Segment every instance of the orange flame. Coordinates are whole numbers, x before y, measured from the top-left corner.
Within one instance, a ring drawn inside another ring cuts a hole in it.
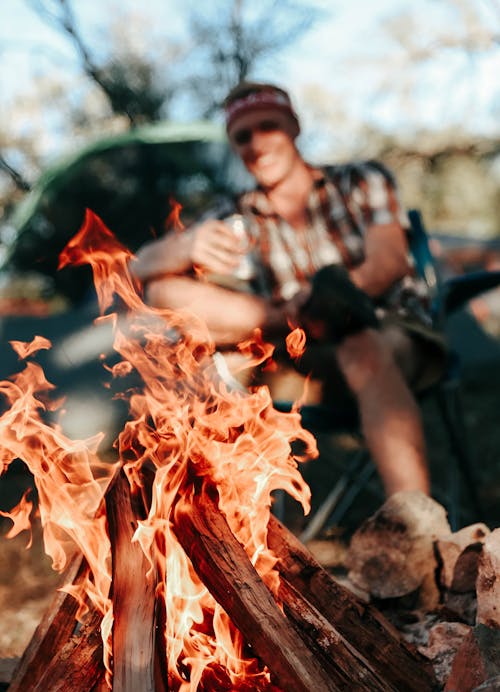
[[[275,411],[268,388],[260,387],[251,392],[232,391],[215,377],[211,356],[214,350],[205,324],[187,311],[156,310],[143,303],[126,268],[131,255],[93,213],[87,210],[84,225],[61,253],[60,265],[89,263],[92,267],[102,316],[117,300],[126,319],[104,316],[115,321],[114,347],[123,360],[111,369],[116,377],[133,369],[141,376],[143,387],[129,394],[130,416],[115,444],[133,493],[143,486],[143,468],[153,466],[155,472],[148,516],[139,523],[134,537],[161,578],[157,590],[165,596],[168,675],[179,691],[196,690],[207,668],[224,670],[232,688],[252,680],[252,689],[270,689],[269,673],[243,652],[244,643],[227,616],[200,581],[171,529],[174,503],[189,503],[195,478],[207,478],[218,487],[220,509],[263,580],[276,596],[278,587],[277,560],[267,546],[267,528],[274,490],[284,489],[308,510],[310,493],[299,472],[298,462],[317,453],[314,438],[301,427],[298,411],[287,414]],[[0,418],[0,447],[5,469],[15,457],[23,458],[33,474],[38,491],[45,545],[56,569],[63,569],[73,549],[81,550],[90,565],[90,578],[76,595],[82,604],[87,596],[103,614],[103,636],[110,683],[112,604],[109,598],[110,578],[110,546],[102,497],[117,466],[103,465],[96,453],[101,436],[82,442],[70,442],[58,428],[45,425],[42,415],[46,405],[41,394],[52,388],[37,365],[31,362],[13,381],[0,383],[0,391],[11,406]],[[257,362],[266,362],[273,352],[257,332],[254,339],[239,347]],[[306,451],[300,457],[292,453],[291,440],[301,440]],[[31,354],[39,341],[30,346],[17,346],[19,352]]]
[[[287,350],[289,354],[292,359],[296,359],[300,358],[303,354],[305,350],[306,342],[306,337],[305,332],[301,328],[297,327],[287,335],[286,340],[286,344]]]
[[[35,336],[33,340],[29,343],[13,340],[9,342],[14,350],[18,355],[20,359],[24,359],[35,353],[41,349],[51,349],[51,342],[46,338],[39,336]]]
[[[78,618],[85,612],[87,597],[104,616],[110,612],[109,590],[111,578],[110,563],[110,546],[106,528],[106,519],[101,502],[105,489],[114,469],[100,461],[96,453],[102,434],[83,442],[69,440],[57,426],[49,426],[43,419],[43,413],[53,407],[50,402],[46,403],[47,393],[54,388],[46,379],[40,367],[30,361],[22,372],[0,383],[0,392],[10,406],[0,418],[0,451],[4,472],[16,458],[22,458],[33,475],[38,495],[38,508],[42,525],[46,553],[52,558],[53,569],[63,571],[77,549],[83,552],[90,567],[90,576],[76,589],[71,586],[71,591],[80,604]],[[16,344],[17,352],[32,353],[40,341],[35,339],[34,344]],[[9,513],[11,519],[21,511],[27,520],[27,507],[23,502]],[[15,525],[13,531],[20,527]]]
[[[170,198],[170,204],[172,208],[170,213],[165,222],[165,229],[167,230],[173,227],[175,231],[180,231],[184,230],[184,225],[180,217],[182,209],[182,205],[177,201],[173,198]]]
[[[33,509],[33,502],[27,499],[27,496],[31,493],[31,489],[28,489],[23,495],[18,505],[10,512],[0,511],[0,515],[10,519],[14,523],[10,530],[6,533],[6,538],[12,538],[16,536],[20,533],[25,530],[29,531],[29,538],[27,548],[31,547],[32,543],[32,533],[30,515]]]

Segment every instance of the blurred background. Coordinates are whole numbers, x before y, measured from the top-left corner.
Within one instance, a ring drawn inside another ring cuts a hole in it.
[[[0,259],[3,312],[13,300],[17,310],[60,309],[63,302],[79,302],[88,295],[88,275],[56,271],[57,255],[82,222],[85,207],[91,207],[133,251],[152,234],[162,233],[174,198],[183,205],[183,221],[189,221],[217,195],[244,185],[245,178],[225,146],[218,106],[230,87],[243,78],[277,81],[290,91],[304,123],[299,146],[314,164],[377,157],[390,166],[397,175],[405,205],[422,209],[427,226],[441,239],[437,249],[452,250],[456,270],[489,262],[498,246],[500,200],[500,98],[497,75],[500,68],[500,0],[382,0],[376,3],[360,0],[215,0],[205,9],[193,0],[120,0],[9,0],[0,6]],[[23,305],[24,297],[43,301]]]
[[[0,320],[3,342],[0,375],[9,375],[17,363],[6,342],[42,333],[56,343],[52,353],[40,355],[54,382],[78,390],[97,378],[90,373],[96,354],[112,352],[109,333],[88,332],[95,312],[95,297],[89,268],[57,270],[59,253],[81,225],[86,208],[91,208],[132,252],[151,237],[164,234],[177,203],[182,206],[181,220],[187,224],[209,207],[248,184],[246,174],[227,146],[219,105],[230,88],[243,78],[275,81],[290,91],[304,126],[298,144],[311,163],[330,163],[378,157],[396,173],[404,205],[419,208],[432,235],[432,247],[445,275],[499,266],[500,252],[500,0],[309,0],[214,0],[207,8],[194,0],[90,0],[10,0],[0,4]],[[469,305],[469,319],[451,323],[452,336],[466,364],[489,366],[499,355],[500,293],[495,289]],[[93,409],[78,419],[92,421],[87,430],[91,435],[102,416]]]
[[[82,438],[104,429],[109,450],[125,413],[122,402],[104,402],[102,384],[107,376],[98,357],[103,352],[112,361],[112,336],[108,326],[93,327],[96,309],[90,274],[82,269],[56,271],[59,252],[82,224],[85,208],[91,208],[131,250],[166,230],[174,204],[182,204],[181,219],[187,224],[205,208],[248,183],[244,173],[226,146],[219,103],[231,87],[242,78],[277,82],[290,92],[303,121],[300,149],[313,164],[377,157],[395,171],[405,206],[420,208],[443,272],[447,275],[500,266],[500,0],[212,0],[208,3],[191,0],[5,0],[0,4],[0,375],[3,379],[21,367],[7,341],[13,339],[30,340],[37,333],[52,339],[54,349],[38,354],[49,378],[68,399],[63,425],[70,436]],[[499,525],[500,472],[498,411],[500,378],[500,304],[498,288],[476,300],[450,324],[450,338],[462,358],[466,420],[478,464],[485,515],[491,526]],[[40,542],[34,552],[22,553],[23,536],[12,542],[1,541],[0,600],[3,620],[0,655],[19,656],[52,592],[54,578],[41,557]],[[21,463],[0,480],[0,509],[11,509],[30,481]],[[447,453],[432,408],[423,411],[434,473]],[[364,514],[381,501],[376,492],[364,498]]]
[[[186,223],[250,182],[226,143],[219,105],[230,88],[243,78],[277,82],[290,91],[303,123],[299,146],[312,164],[378,157],[396,173],[404,205],[419,208],[432,237],[432,247],[445,276],[500,266],[500,90],[500,0],[289,0],[214,0],[207,6],[193,0],[86,0],[10,0],[0,4],[0,324],[1,342],[0,375],[5,378],[20,367],[9,343],[10,339],[31,340],[38,333],[52,340],[53,348],[38,355],[48,377],[69,400],[62,423],[70,436],[83,438],[104,430],[109,449],[126,412],[122,402],[104,402],[101,388],[106,375],[98,354],[113,358],[111,327],[92,325],[97,312],[91,276],[87,268],[57,270],[59,253],[81,225],[86,208],[93,209],[132,252],[151,237],[165,233],[177,204],[182,205],[181,220]],[[450,338],[470,376],[466,381],[484,404],[484,412],[471,419],[475,445],[489,438],[491,426],[483,429],[484,414],[497,408],[495,374],[500,371],[500,294],[497,288],[477,298],[449,323]]]

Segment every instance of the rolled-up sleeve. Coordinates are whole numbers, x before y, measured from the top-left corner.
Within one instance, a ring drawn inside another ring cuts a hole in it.
[[[396,182],[391,172],[378,162],[373,161],[358,165],[351,190],[351,203],[356,209],[356,216],[362,219],[362,223],[365,229],[373,225],[382,225],[396,222],[406,229],[408,225],[408,218],[400,202]]]

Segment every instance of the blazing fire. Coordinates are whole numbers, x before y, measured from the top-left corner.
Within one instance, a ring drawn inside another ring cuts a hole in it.
[[[38,513],[43,527],[45,548],[56,570],[63,571],[74,553],[81,550],[89,566],[89,577],[78,587],[67,587],[80,603],[79,618],[83,618],[88,602],[103,616],[101,625],[108,685],[113,686],[113,620],[111,548],[104,495],[118,468],[124,468],[132,496],[148,497],[145,517],[138,519],[133,540],[141,545],[163,603],[169,689],[198,690],[208,668],[223,669],[233,689],[273,689],[268,670],[249,653],[243,638],[201,581],[175,535],[175,514],[189,511],[193,495],[202,488],[216,487],[220,509],[259,575],[277,599],[279,583],[275,557],[266,544],[273,490],[283,489],[309,510],[309,491],[298,470],[298,460],[316,455],[315,439],[301,427],[298,411],[286,414],[274,410],[268,388],[260,387],[248,392],[232,391],[218,378],[212,360],[214,349],[205,326],[190,313],[154,309],[144,304],[127,268],[131,255],[95,215],[88,211],[84,225],[61,254],[59,266],[91,264],[102,318],[114,321],[114,347],[122,360],[110,370],[116,378],[135,370],[142,382],[141,388],[125,393],[129,400],[130,416],[115,444],[118,460],[115,464],[105,463],[99,458],[100,435],[86,441],[69,440],[59,427],[44,423],[44,412],[61,406],[61,402],[50,398],[52,387],[36,362],[28,361],[24,370],[0,385],[8,409],[0,417],[1,450],[4,473],[15,458],[23,459],[33,476],[38,498],[37,507],[26,498],[7,515],[14,522],[9,536],[29,528],[29,517]],[[253,364],[268,362],[273,352],[256,333],[255,339],[239,346]],[[30,357],[51,344],[39,336],[32,344],[11,343],[22,360]],[[304,345],[299,331],[292,338],[294,354],[299,355]],[[303,456],[291,452],[291,441],[300,440]]]

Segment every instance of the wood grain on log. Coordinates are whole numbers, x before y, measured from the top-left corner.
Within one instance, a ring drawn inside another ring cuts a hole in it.
[[[139,543],[131,541],[137,525],[137,515],[132,506],[130,485],[122,471],[114,480],[106,495],[106,503],[109,532],[112,549],[112,594],[114,621],[113,626],[113,690],[121,692],[160,692],[160,687],[155,685],[155,600],[156,574],[143,552]]]
[[[86,692],[92,690],[104,677],[103,650],[100,632],[101,614],[95,610],[91,610],[87,615],[85,623],[63,644],[54,650],[52,658],[44,661],[37,656],[35,665],[30,668],[29,683],[26,687],[18,687],[12,688],[32,692]]]
[[[311,607],[301,601],[303,610],[299,613],[298,598],[290,606],[294,622],[285,618],[250,562],[243,548],[234,536],[213,498],[205,494],[196,496],[192,504],[176,513],[175,528],[180,543],[191,559],[200,578],[218,602],[226,611],[234,624],[242,633],[245,639],[268,667],[276,684],[287,690],[330,690],[351,689],[366,690],[393,689],[382,681],[384,676],[372,670],[361,657],[357,657],[336,630]],[[328,655],[333,656],[326,666],[326,650],[318,645],[312,632],[316,624],[322,631],[323,636],[328,642]],[[340,662],[334,654],[334,641],[339,645],[338,657],[345,657]],[[316,622],[311,628],[311,620],[315,616]]]
[[[278,608],[271,594],[258,575],[241,545],[234,536],[213,498],[206,493],[195,496],[191,505],[177,508],[174,525],[177,537],[203,583],[226,612],[255,652],[267,666],[276,684],[281,688],[295,692],[327,691],[340,689],[320,667],[314,655],[303,642],[292,625]]]
[[[282,581],[281,590],[286,616],[278,607],[218,508],[215,492],[195,495],[190,504],[179,504],[175,513],[174,526],[177,537],[202,581],[229,616],[255,654],[269,670],[274,684],[281,689],[302,692],[338,690],[428,692],[436,686],[430,664],[406,643],[378,611],[335,582],[298,540],[272,516],[269,525],[269,543],[279,559],[278,566]],[[114,689],[121,692],[165,692],[168,686],[164,640],[155,629],[155,623],[163,632],[165,623],[161,621],[164,604],[161,595],[155,594],[156,578],[139,545],[130,541],[144,508],[135,506],[127,479],[120,473],[105,494],[113,556],[113,585],[112,595],[115,618],[113,633]],[[59,592],[38,628],[15,673],[9,692],[83,692],[103,690],[104,669],[100,631],[101,614],[91,608],[84,624],[75,630],[77,603],[73,597]],[[73,583],[85,577],[88,567],[79,555],[72,563],[66,580]],[[204,679],[205,689],[210,689],[210,677],[225,680],[225,671],[213,668]]]
[[[77,624],[76,615],[78,608],[78,603],[74,597],[65,592],[57,591],[22,656],[18,666],[14,672],[9,689],[10,692],[22,692],[33,689],[49,664],[54,656],[58,655],[59,649],[66,644],[74,632]],[[88,566],[82,555],[78,552],[71,560],[64,574],[64,584],[74,584],[79,583],[88,575]]]
[[[333,580],[298,539],[273,516],[271,516],[268,529],[268,542],[270,547],[279,558],[278,567],[281,577],[287,581],[308,600],[369,663],[372,668],[391,685],[398,689],[417,692],[434,689],[435,685],[435,677],[430,663],[411,646],[404,641],[394,627],[376,609],[360,600],[352,593]]]
[[[285,613],[295,626],[297,631],[310,650],[314,652],[318,664],[328,673],[332,680],[336,681],[339,689],[352,690],[369,690],[373,692],[399,692],[398,688],[393,687],[374,671],[370,665],[339,633],[310,602],[306,600],[302,594],[286,581],[282,579],[278,596],[283,600]]]

